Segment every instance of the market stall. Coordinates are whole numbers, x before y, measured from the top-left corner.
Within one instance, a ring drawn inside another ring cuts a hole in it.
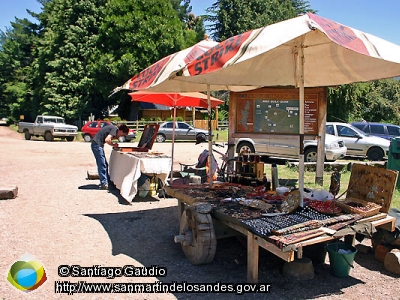
[[[109,172],[111,181],[113,182],[120,191],[121,196],[129,202],[135,197],[138,191],[138,184],[139,178],[144,174],[156,182],[160,181],[164,183],[170,172],[172,163],[171,158],[159,152],[154,151],[150,151],[151,149],[158,131],[159,125],[155,124],[150,124],[145,127],[137,147],[132,147],[130,143],[121,143],[115,148],[112,151],[109,162]]]
[[[216,239],[234,235],[244,235],[247,239],[247,262],[248,266],[247,277],[248,282],[258,282],[258,255],[260,246],[288,262],[294,261],[296,252],[298,258],[302,258],[304,247],[316,244],[330,242],[342,238],[346,243],[354,244],[355,233],[362,233],[368,236],[368,229],[371,233],[377,226],[389,231],[395,231],[395,218],[387,215],[390,205],[397,178],[397,172],[381,168],[354,164],[347,192],[346,198],[330,201],[322,201],[317,205],[315,200],[309,200],[310,205],[300,206],[300,194],[297,189],[280,195],[273,191],[266,190],[264,186],[249,186],[233,183],[215,184],[212,188],[202,185],[171,186],[166,188],[168,194],[177,198],[180,218],[180,232],[175,238],[175,242],[179,242],[188,260],[194,264],[208,263],[212,261],[216,250]]]

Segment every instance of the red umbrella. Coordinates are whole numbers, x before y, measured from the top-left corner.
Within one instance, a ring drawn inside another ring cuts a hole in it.
[[[172,144],[171,162],[171,180],[172,182],[173,171],[174,149],[174,145],[176,114],[176,107],[188,106],[193,107],[198,107],[209,108],[209,118],[211,113],[210,109],[224,103],[225,102],[214,97],[210,97],[209,104],[207,95],[198,92],[186,93],[164,93],[158,92],[136,91],[138,92],[129,93],[133,101],[145,102],[150,103],[159,104],[167,106],[173,107],[174,111],[173,116],[174,120],[173,125]],[[209,133],[211,136],[211,126],[209,129]]]
[[[181,107],[186,106],[207,108],[208,104],[207,95],[199,92],[181,93],[166,93],[156,92],[140,91],[129,93],[133,101],[145,102],[158,104],[171,107]],[[211,107],[215,107],[224,103],[225,102],[214,97],[210,97]]]

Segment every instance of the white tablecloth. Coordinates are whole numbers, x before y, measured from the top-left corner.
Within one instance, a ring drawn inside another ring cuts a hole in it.
[[[143,173],[150,176],[156,176],[164,183],[171,170],[171,157],[136,157],[134,153],[115,151],[117,150],[112,150],[109,162],[109,172],[111,181],[113,181],[116,186],[120,191],[121,196],[128,201],[132,201],[137,193],[137,182],[141,175]],[[141,153],[137,155],[144,155]]]

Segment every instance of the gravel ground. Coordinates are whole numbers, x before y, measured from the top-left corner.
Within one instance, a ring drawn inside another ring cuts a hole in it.
[[[119,197],[118,190],[111,192],[97,190],[98,181],[86,180],[86,171],[96,171],[95,162],[88,143],[59,141],[47,142],[40,139],[24,140],[21,135],[10,130],[5,126],[0,126],[0,154],[1,186],[16,185],[19,190],[17,199],[0,200],[0,246],[0,271],[3,275],[0,281],[0,298],[5,299],[44,299],[51,298],[116,299],[114,294],[78,294],[72,295],[54,293],[55,281],[115,282],[141,283],[159,280],[164,282],[213,283],[217,281],[224,283],[246,283],[246,249],[237,238],[218,240],[217,252],[213,263],[194,267],[186,259],[179,245],[172,242],[179,229],[176,198],[136,198],[131,206]],[[329,273],[329,263],[315,264],[315,279],[303,281],[289,280],[283,277],[281,271],[284,261],[260,248],[259,273],[259,283],[270,284],[270,294],[249,293],[239,296],[232,294],[185,294],[176,292],[169,294],[121,294],[118,298],[129,299],[232,299],[315,299],[399,299],[400,292],[399,277],[388,273],[372,254],[356,254],[355,267],[348,278],[334,278]],[[100,278],[58,277],[58,265],[78,265],[90,267],[95,265],[121,267],[127,265],[151,267],[156,265],[167,269],[167,277],[123,277],[112,279]],[[17,291],[6,281],[6,275],[11,265],[25,253],[29,253],[44,265],[48,280],[38,289],[28,294]],[[177,162],[192,163],[197,162],[197,156],[207,145],[191,143],[176,143],[174,169],[179,169]],[[171,145],[155,143],[153,149],[170,155]],[[107,155],[112,149],[106,146]]]

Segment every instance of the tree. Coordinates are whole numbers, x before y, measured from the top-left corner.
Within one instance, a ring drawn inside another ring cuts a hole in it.
[[[135,0],[128,1],[122,0],[110,0],[107,5],[105,11],[106,16],[101,24],[100,35],[94,57],[93,68],[96,80],[96,89],[103,95],[109,95],[112,89],[121,85],[133,76],[160,59],[184,48],[183,27],[177,12],[172,5],[171,0],[149,0],[145,1]],[[120,104],[120,116],[127,119],[131,111],[131,104],[130,97],[119,92],[110,100]]]
[[[333,88],[328,88],[328,121],[340,121],[347,122],[358,121],[362,119],[373,122],[384,122],[400,124],[400,81],[393,79],[385,79],[368,82],[348,84]]]
[[[310,5],[309,2],[310,1],[298,0],[292,0],[292,5],[296,13],[296,15],[304,14],[308,12],[316,13],[318,11],[313,10]]]
[[[97,46],[98,30],[104,15],[104,7],[106,0],[53,0],[45,4],[44,11],[41,16],[41,20],[45,26],[44,34],[37,48],[38,57],[35,63],[35,75],[34,97],[39,105],[38,113],[59,115],[69,119],[76,119],[85,112],[89,102],[94,100],[100,95],[95,88],[95,79],[91,71],[92,55]]]
[[[32,63],[34,58],[34,45],[40,33],[40,27],[26,19],[20,19],[16,18],[15,22],[11,22],[11,27],[6,30],[6,32],[1,32],[0,43],[0,97],[1,101],[0,103],[1,115],[6,116],[15,121],[19,120],[19,116],[27,114],[31,109],[31,80],[30,76]]]
[[[205,31],[204,27],[203,20],[200,16],[195,16],[192,12],[192,7],[190,4],[190,0],[171,0],[174,9],[177,11],[179,19],[181,20],[183,28],[184,42],[184,48],[189,47],[204,39]]]
[[[266,26],[276,22],[295,17],[298,13],[303,12],[308,8],[308,1],[274,0],[267,1],[263,0],[217,0],[211,7],[207,9],[207,14],[204,18],[213,24],[207,26],[211,33],[211,37],[217,41],[221,41],[238,34],[254,29]]]

